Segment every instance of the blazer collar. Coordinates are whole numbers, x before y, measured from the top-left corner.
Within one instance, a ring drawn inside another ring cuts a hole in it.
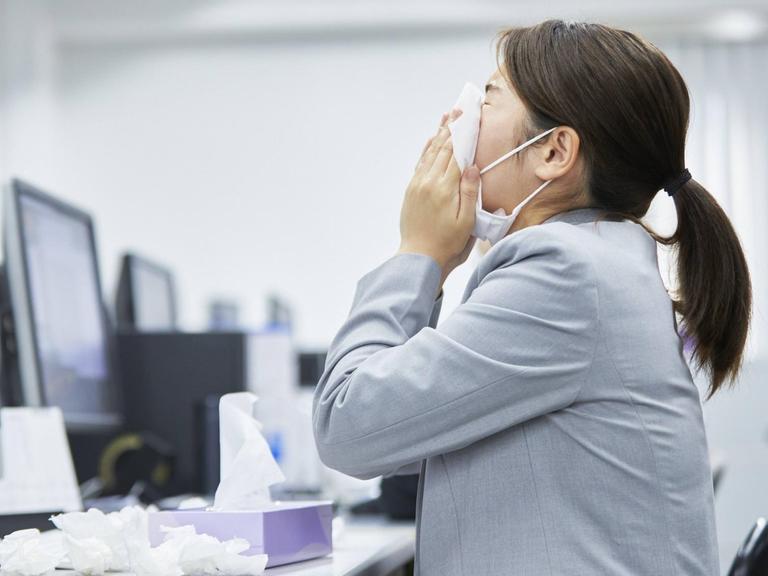
[[[585,207],[561,212],[554,215],[541,222],[542,224],[559,221],[576,224],[593,221],[600,215],[606,213],[605,209],[590,207]]]

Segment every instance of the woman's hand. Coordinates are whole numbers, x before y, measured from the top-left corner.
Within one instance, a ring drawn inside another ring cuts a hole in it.
[[[437,261],[443,272],[441,284],[451,271],[466,260],[474,244],[474,239],[471,235],[475,220],[475,209],[479,186],[479,169],[475,166],[467,167],[462,174],[453,156],[453,150],[447,123],[461,115],[460,110],[443,115],[438,132],[427,143],[405,194],[400,217],[401,244],[398,253],[418,253],[428,255]]]

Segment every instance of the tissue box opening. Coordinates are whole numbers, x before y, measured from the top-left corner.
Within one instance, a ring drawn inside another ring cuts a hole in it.
[[[193,509],[151,512],[148,517],[150,542],[153,547],[162,543],[165,538],[161,526],[176,527],[192,524],[198,533],[207,534],[223,541],[235,538],[244,538],[252,545],[244,554],[268,554],[267,568],[323,556],[332,553],[332,524],[333,514],[331,501],[288,501],[271,503],[255,510],[231,511],[218,511],[202,509]]]

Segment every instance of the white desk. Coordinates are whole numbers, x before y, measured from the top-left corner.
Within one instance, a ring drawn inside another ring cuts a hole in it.
[[[331,555],[324,557],[267,569],[265,576],[383,576],[405,565],[414,558],[415,548],[415,525],[411,522],[394,522],[378,516],[346,516],[342,533],[333,537],[333,551]],[[59,570],[55,572],[56,576],[68,576],[75,573],[71,570]],[[52,531],[44,534],[45,538],[57,537],[60,533]],[[110,576],[130,576],[130,573],[109,573]]]

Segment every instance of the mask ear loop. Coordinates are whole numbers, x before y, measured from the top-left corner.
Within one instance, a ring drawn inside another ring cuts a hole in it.
[[[515,208],[510,216],[514,215],[515,216],[519,213],[526,204],[531,200],[545,187],[549,184],[552,180],[545,181],[538,187],[524,200]]]
[[[558,126],[548,129],[548,130],[525,142],[502,156],[488,165],[480,171],[480,175],[483,174],[529,145],[541,139],[554,131]]]

